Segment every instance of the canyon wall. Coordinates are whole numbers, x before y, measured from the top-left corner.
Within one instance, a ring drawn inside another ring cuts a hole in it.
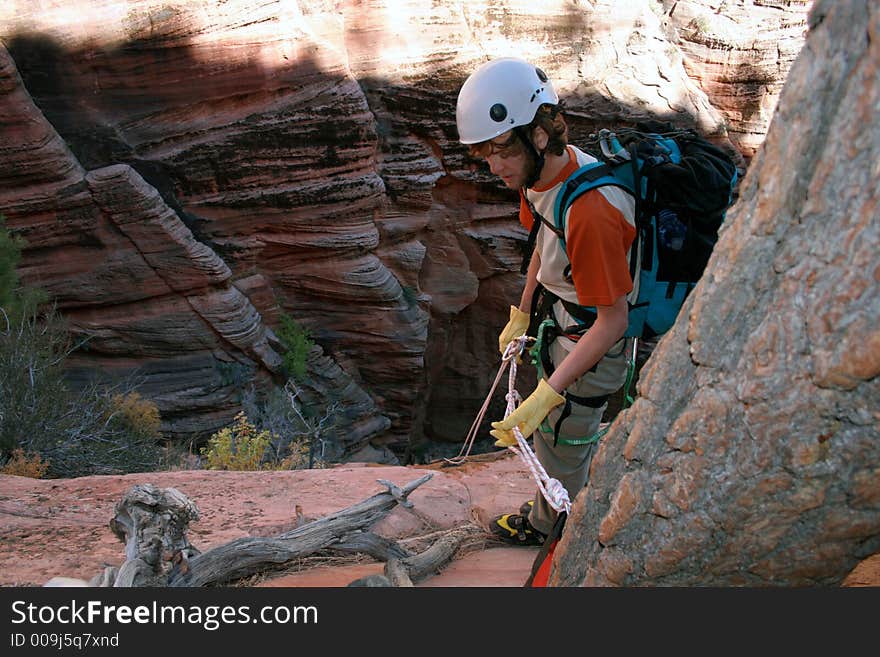
[[[802,39],[809,2],[612,2],[525,1],[435,2],[212,1],[90,0],[77,3],[12,1],[0,7],[0,207],[10,230],[28,240],[19,271],[22,281],[49,290],[77,337],[89,340],[70,360],[71,377],[136,376],[145,395],[158,403],[167,435],[178,438],[203,437],[229,422],[240,407],[241,390],[251,384],[263,390],[283,380],[276,329],[283,313],[308,329],[314,339],[302,396],[317,410],[339,402],[332,440],[346,458],[419,460],[444,443],[462,441],[498,369],[497,334],[523,282],[518,270],[525,234],[516,221],[517,199],[465,154],[453,125],[456,93],[470,71],[491,56],[525,56],[550,73],[566,105],[574,143],[601,127],[650,118],[667,120],[739,146],[747,161],[761,139],[788,66]],[[505,402],[498,396],[489,414],[501,415]],[[759,20],[761,29],[751,41],[745,38]]]

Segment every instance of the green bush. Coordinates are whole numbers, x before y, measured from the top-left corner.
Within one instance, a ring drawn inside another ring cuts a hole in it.
[[[269,445],[270,439],[268,431],[258,431],[248,419],[243,411],[236,415],[233,425],[222,429],[211,436],[207,445],[200,451],[206,460],[207,469],[222,470],[252,471],[266,469],[266,455]]]
[[[24,316],[5,333],[0,333],[0,455],[6,459],[17,447],[29,454],[38,454],[49,463],[48,477],[72,477],[93,474],[110,474],[153,470],[158,458],[157,440],[160,419],[156,405],[133,396],[132,391],[92,383],[75,390],[64,379],[63,360],[73,350],[65,325],[55,310],[51,309],[42,314],[32,311]]]
[[[292,470],[310,467],[309,445],[302,434],[292,440],[283,438],[267,429],[262,429],[250,420],[246,412],[242,411],[237,414],[232,425],[213,434],[206,445],[200,450],[207,468],[214,470],[254,471],[263,470]],[[318,462],[316,467],[323,467],[324,462]]]
[[[282,314],[280,318],[280,326],[276,333],[279,339],[285,348],[285,352],[283,356],[283,364],[287,374],[297,380],[304,379],[306,372],[306,363],[309,352],[314,345],[310,335],[308,329],[298,324],[288,314]]]

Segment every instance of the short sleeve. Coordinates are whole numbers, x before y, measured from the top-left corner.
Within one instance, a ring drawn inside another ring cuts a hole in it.
[[[584,306],[611,305],[622,296],[633,290],[633,284],[628,264],[629,251],[635,236],[635,229],[625,218],[621,210],[611,204],[599,190],[592,190],[577,199],[571,206],[566,224],[567,232],[566,240],[572,278],[579,304]]]

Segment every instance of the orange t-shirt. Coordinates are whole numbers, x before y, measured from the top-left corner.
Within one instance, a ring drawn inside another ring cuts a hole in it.
[[[571,279],[578,304],[584,306],[611,305],[620,297],[631,292],[633,288],[628,261],[630,248],[636,234],[634,226],[625,216],[625,210],[632,217],[631,197],[617,187],[604,187],[583,194],[571,205],[566,223],[566,258],[546,259],[546,245],[542,257],[542,269],[538,277],[540,282],[563,298],[570,295],[561,294],[552,285],[560,286],[565,279],[564,272],[558,271],[566,262],[571,264]],[[580,166],[593,158],[569,147],[569,162],[547,187],[528,190],[529,198],[549,222],[553,222],[552,208],[563,181]],[[529,231],[532,226],[532,216],[526,201],[521,197],[519,218],[522,224]],[[561,248],[558,237],[546,227],[541,230],[543,240],[551,240]]]

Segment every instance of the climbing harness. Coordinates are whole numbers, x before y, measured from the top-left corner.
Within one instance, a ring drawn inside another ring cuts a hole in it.
[[[465,462],[471,451],[479,428],[482,423],[491,400],[501,380],[505,370],[509,368],[508,377],[508,391],[505,397],[507,404],[505,417],[509,416],[523,400],[515,387],[517,368],[516,362],[529,343],[536,343],[530,350],[540,375],[542,371],[539,357],[534,355],[540,349],[543,332],[539,330],[537,340],[526,334],[513,339],[507,346],[503,355],[501,365],[489,392],[470,428],[461,450],[456,457],[443,459],[449,464],[459,465]],[[528,444],[518,427],[514,427],[513,432],[518,444],[507,447],[526,463],[542,494],[552,508],[559,513],[565,512],[566,516],[570,512],[571,502],[568,493],[561,482],[549,476]],[[633,402],[630,389],[634,376],[637,348],[637,339],[633,339],[631,355],[628,361],[627,377],[624,386],[624,408],[628,408]],[[585,439],[556,439],[560,442],[571,445],[582,445],[596,442],[607,433],[610,423],[603,423],[597,433]],[[545,422],[541,429],[548,432],[552,430]],[[557,422],[556,433],[562,420],[564,416]],[[575,404],[582,398],[574,397]],[[566,392],[567,404],[571,403]],[[553,320],[546,320],[542,325]]]
[[[550,315],[533,330],[536,337],[535,344],[529,351],[540,378],[549,378],[555,369],[550,357],[549,346],[557,337],[565,337],[576,342],[590,325],[576,325],[563,328],[559,326],[551,309],[554,302],[561,300],[541,286],[536,293],[542,300],[532,305],[535,310],[533,316]],[[563,394],[565,402],[555,426],[551,427],[546,417],[540,427],[543,432],[554,435],[554,447],[559,444],[580,446],[598,442],[607,432],[610,423],[602,423],[595,434],[578,438],[561,438],[559,434],[562,424],[571,414],[573,404],[593,408],[601,408],[611,398],[608,394],[589,397],[578,396],[566,391]],[[623,387],[624,397],[624,408],[628,408],[634,399],[629,394],[635,371],[637,338],[632,338],[632,354],[627,360],[627,376]],[[625,341],[620,353],[608,356],[616,358],[622,356],[627,347]],[[595,366],[589,371],[595,371]],[[528,333],[532,333],[531,326]]]

